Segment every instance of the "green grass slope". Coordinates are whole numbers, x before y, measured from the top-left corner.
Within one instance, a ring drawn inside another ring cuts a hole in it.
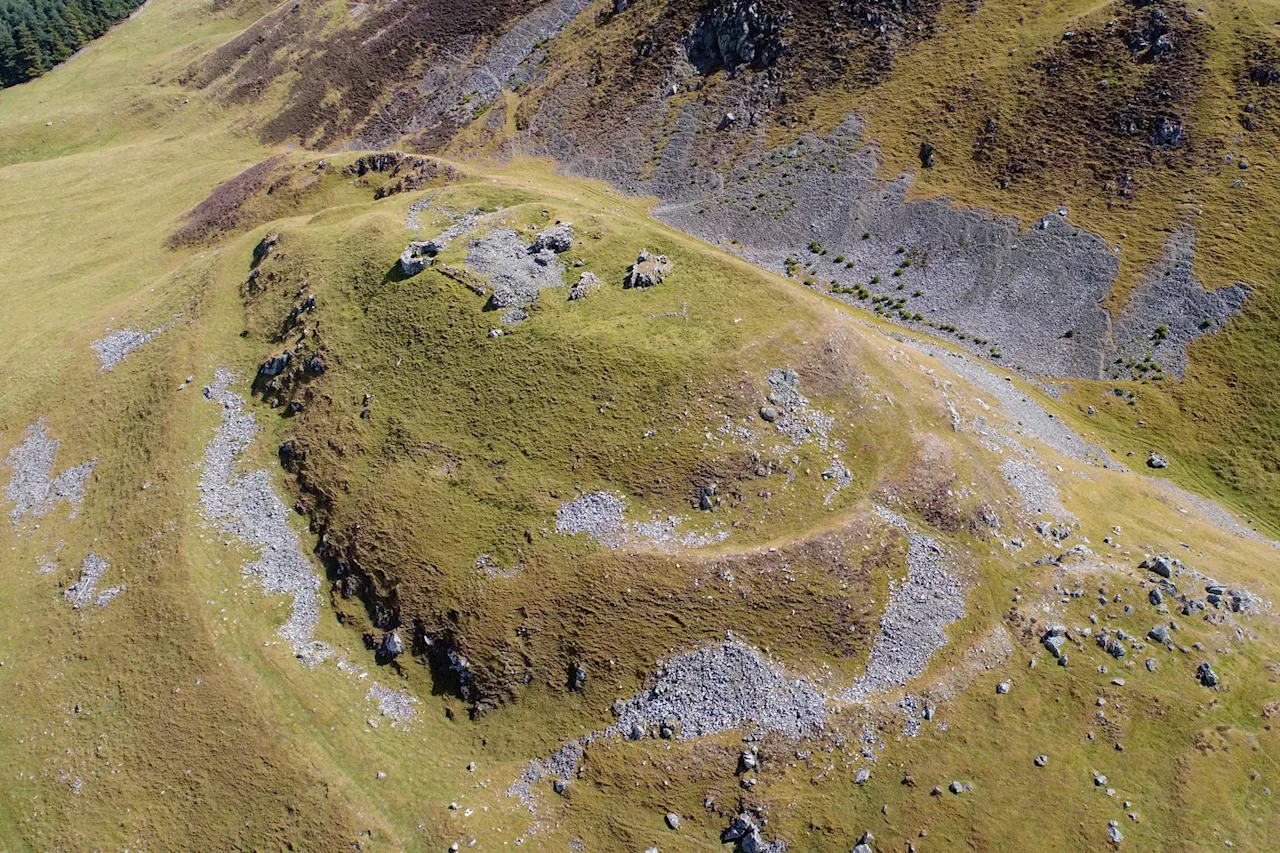
[[[1280,812],[1262,788],[1276,786],[1277,629],[1270,611],[1218,621],[1179,617],[1186,653],[1160,651],[1157,671],[1119,666],[1088,642],[1057,668],[1036,642],[1045,621],[1085,624],[1091,611],[1140,638],[1154,621],[1136,565],[1144,552],[1169,552],[1265,599],[1275,597],[1276,550],[1220,530],[1146,479],[1088,465],[1034,445],[1080,525],[1067,544],[1088,540],[1107,566],[1034,563],[1057,549],[1026,529],[991,442],[954,422],[1014,425],[993,398],[880,324],[650,220],[645,204],[530,162],[440,170],[422,188],[374,198],[383,178],[343,174],[358,153],[335,153],[317,178],[317,155],[257,144],[239,112],[202,102],[169,83],[176,71],[244,26],[168,0],[154,0],[141,15],[47,78],[0,93],[0,452],[7,454],[39,417],[59,441],[54,472],[97,459],[76,517],[61,503],[43,518],[0,524],[0,572],[11,600],[0,616],[0,847],[19,850],[437,850],[464,847],[709,850],[739,808],[757,809],[792,849],[847,850],[869,829],[886,849],[1102,849],[1107,819],[1120,820],[1130,849],[1264,849],[1280,832]],[[826,731],[801,744],[766,736],[756,785],[746,789],[734,772],[743,732],[693,739],[604,740],[592,747],[566,798],[543,785],[536,815],[505,793],[529,760],[612,720],[609,706],[645,685],[657,659],[733,633],[832,690],[861,674],[890,590],[903,581],[906,537],[881,523],[872,506],[888,502],[941,543],[967,587],[966,614],[910,694],[928,696],[940,715],[916,737],[898,737],[897,691],[835,712]],[[289,604],[241,577],[250,554],[201,519],[197,478],[219,411],[199,393],[220,366],[236,370],[260,430],[243,464],[267,469],[308,554],[324,536],[370,586],[349,597],[326,582],[317,633],[351,664],[304,667],[276,635]],[[573,220],[580,242],[565,256],[599,275],[602,288],[579,304],[548,290],[524,323],[498,338],[464,272],[465,239],[451,245],[434,268],[406,281],[388,273],[407,239],[406,209],[418,201],[424,237],[445,225],[443,210],[494,210],[493,220],[530,236],[555,219]],[[724,423],[757,422],[769,368],[794,367],[812,404],[828,414],[851,480],[828,503],[830,452],[810,441],[786,449],[782,468],[760,477],[750,444]],[[633,519],[680,516],[685,530],[730,532],[713,546],[614,550],[551,532],[557,508],[581,489],[625,492]],[[257,365],[299,338],[280,324],[304,293],[316,295],[303,347],[324,352],[329,369],[298,390],[306,404],[291,418],[248,392]],[[363,643],[381,604],[472,657],[480,694],[459,695],[418,648],[381,667]],[[273,158],[284,196],[257,188],[224,227],[173,246],[191,211],[250,167]],[[111,563],[107,581],[127,587],[109,606],[73,610],[63,596],[90,551]],[[90,343],[123,326],[167,329],[109,372],[101,372]],[[643,245],[671,256],[674,274],[653,290],[622,289],[622,274]],[[419,713],[400,730],[366,700],[373,680],[411,692]],[[884,744],[867,784],[855,782],[865,728]],[[255,244],[268,232],[281,235],[253,291],[247,287]],[[308,453],[291,474],[280,471],[276,448],[287,439]],[[691,505],[709,478],[727,501],[707,515]],[[1224,684],[1213,692],[1193,680],[1199,659],[1211,659]],[[1063,420],[1080,424],[1072,407],[1017,385]],[[492,579],[475,570],[480,553],[520,574]],[[1123,593],[1136,610],[1093,603],[1099,586]],[[585,690],[566,689],[567,666],[588,660]],[[953,778],[974,783],[963,797],[930,795]],[[982,518],[997,508],[1006,532],[997,537]],[[1063,605],[1054,586],[1089,587]],[[1108,774],[1115,797],[1094,785],[1092,770]],[[1032,544],[1012,553],[1001,542],[1016,533]],[[683,816],[679,832],[664,828],[665,812]]]

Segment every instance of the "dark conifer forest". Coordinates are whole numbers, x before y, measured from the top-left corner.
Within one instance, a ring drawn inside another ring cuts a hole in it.
[[[128,16],[144,0],[0,0],[0,87],[7,87],[39,76],[69,57],[83,45],[105,33],[112,25]]]

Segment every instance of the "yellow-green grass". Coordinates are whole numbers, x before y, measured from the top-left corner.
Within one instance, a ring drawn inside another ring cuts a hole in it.
[[[311,423],[287,421],[254,403],[262,433],[246,462],[274,469],[274,447],[297,430],[335,430],[377,448],[395,412],[408,432],[444,433],[466,451],[469,484],[449,492],[390,464],[354,463],[337,474],[388,496],[357,508],[385,524],[419,504],[439,511],[439,526],[404,533],[456,562],[488,544],[508,548],[573,486],[558,455],[537,450],[580,422],[620,455],[630,447],[581,404],[599,390],[590,371],[551,380],[576,345],[611,366],[617,415],[628,431],[662,403],[646,372],[623,369],[633,352],[697,390],[723,388],[726,375],[759,381],[776,359],[805,354],[837,333],[853,366],[831,364],[898,398],[902,419],[890,423],[832,393],[813,397],[851,420],[848,434],[870,444],[849,500],[828,513],[813,490],[797,494],[784,517],[739,534],[748,547],[780,546],[858,518],[872,485],[910,481],[917,440],[934,434],[952,454],[947,464],[992,497],[1004,494],[986,456],[955,435],[929,375],[892,355],[899,348],[866,313],[845,309],[648,220],[644,204],[529,162],[486,171],[448,191],[459,206],[502,199],[519,225],[562,216],[599,235],[583,253],[606,287],[579,307],[549,299],[501,346],[541,371],[529,390],[560,401],[549,421],[525,420],[502,451],[512,472],[503,484],[476,463],[523,399],[485,421],[450,425],[455,391],[424,389],[420,374],[386,383],[367,423],[356,418],[362,379],[404,357],[455,380],[467,373],[454,357],[489,358],[478,296],[433,274],[406,282],[381,281],[403,240],[404,197],[378,201],[334,187],[334,210],[262,223],[217,247],[163,248],[182,215],[222,181],[271,154],[223,124],[232,117],[206,106],[195,117],[150,107],[178,94],[146,76],[186,61],[190,39],[226,37],[231,23],[198,26],[195,10],[155,0],[144,13],[44,80],[0,94],[4,132],[0,299],[0,447],[7,451],[39,415],[61,444],[56,469],[98,458],[78,520],[60,507],[36,526],[1,532],[9,605],[0,617],[0,844],[12,849],[340,849],[432,850],[474,834],[479,850],[510,845],[532,818],[503,793],[525,760],[608,720],[608,702],[639,687],[641,672],[593,678],[584,697],[536,683],[514,705],[469,722],[458,699],[434,695],[420,665],[405,664],[423,713],[408,732],[366,728],[365,683],[328,666],[306,670],[274,635],[285,608],[240,579],[243,552],[200,524],[195,468],[219,414],[198,390],[219,365],[249,377],[264,354],[265,303],[244,307],[239,293],[254,242],[265,229],[282,232],[282,264],[305,259],[321,302],[322,339],[340,359],[322,388],[347,414]],[[1001,620],[1015,586],[1033,574],[992,545],[964,532],[944,537],[973,583],[968,616],[934,666],[939,677],[975,680],[970,690],[942,705],[951,730],[889,744],[868,786],[856,788],[840,747],[831,780],[813,784],[817,769],[780,770],[796,747],[769,746],[763,783],[749,798],[772,804],[770,824],[800,849],[845,849],[865,828],[894,843],[929,828],[929,848],[1055,849],[1098,844],[1109,816],[1121,817],[1130,845],[1208,846],[1215,820],[1240,849],[1262,849],[1277,832],[1276,811],[1246,776],[1254,767],[1273,779],[1277,746],[1259,714],[1272,686],[1262,666],[1277,642],[1269,621],[1252,622],[1260,637],[1219,667],[1230,688],[1217,705],[1189,678],[1194,659],[1163,659],[1157,676],[1126,689],[1152,698],[1130,700],[1122,755],[1106,740],[1083,742],[1095,695],[1110,682],[1089,667],[1023,669],[1032,644],[1021,641],[1003,668],[963,677],[964,650]],[[705,744],[609,743],[590,753],[585,776],[552,814],[565,822],[525,842],[549,850],[580,836],[590,849],[712,849],[741,790],[732,774],[738,740],[729,734]],[[1175,552],[1181,538],[1206,551],[1205,568],[1274,596],[1274,550],[1216,533],[1143,492],[1136,478],[1091,469],[1068,498],[1095,546],[1118,523],[1129,541]],[[613,627],[619,650],[640,663],[706,635],[726,614],[708,606],[705,624],[620,635],[603,605],[595,639]],[[74,613],[60,596],[90,548],[111,561],[110,582],[130,587],[110,607]],[[539,546],[547,585],[564,592],[588,562],[624,573],[628,562],[577,541]],[[646,558],[627,580],[654,588],[632,620],[720,554]],[[87,346],[109,326],[169,324],[173,327],[107,374]],[[616,282],[638,246],[665,249],[678,263],[672,280],[650,293],[624,293]],[[832,652],[766,621],[757,640],[811,674]],[[324,608],[319,634],[387,684],[398,684]],[[437,323],[436,354],[411,341],[392,347],[400,310]],[[1145,817],[1132,826],[1088,777],[1093,768],[1109,774]],[[441,591],[478,607],[513,607],[517,595],[458,583]],[[881,601],[898,564],[866,570],[866,598]],[[974,795],[936,801],[928,791],[956,777],[976,782]],[[543,495],[504,514],[493,510],[499,491],[515,489]],[[42,148],[43,135],[64,115],[75,134]],[[649,510],[675,511],[679,499],[658,489]],[[661,828],[666,809],[687,815],[681,834]],[[714,787],[724,813],[703,817],[701,801]],[[647,318],[688,302],[689,321]],[[676,464],[696,464],[691,443],[669,451]],[[996,700],[994,681],[1012,675],[1016,691]],[[1050,778],[1030,764],[1040,750],[1051,753]],[[43,555],[58,557],[56,574],[35,573]],[[602,459],[584,487],[607,487]],[[1159,722],[1145,712],[1157,698],[1169,709]],[[910,789],[890,761],[918,780]]]

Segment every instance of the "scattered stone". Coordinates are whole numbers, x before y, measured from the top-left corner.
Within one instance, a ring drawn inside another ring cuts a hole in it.
[[[4,463],[12,472],[10,481],[5,490],[5,496],[14,506],[9,515],[15,528],[26,518],[41,518],[60,501],[66,501],[71,507],[70,518],[75,519],[83,495],[84,487],[96,464],[96,459],[85,462],[52,477],[55,454],[60,445],[60,440],[48,438],[45,421],[42,417],[26,429],[24,441],[9,452]]]
[[[106,606],[124,587],[117,587],[104,591],[95,602],[95,593],[98,582],[109,568],[109,562],[91,551],[82,562],[80,579],[65,590],[63,597],[77,610],[94,603],[100,606]]]

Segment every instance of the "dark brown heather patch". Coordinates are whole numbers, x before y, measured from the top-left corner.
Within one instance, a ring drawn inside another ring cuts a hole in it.
[[[220,82],[219,98],[228,103],[248,103],[260,98],[286,74],[291,78],[282,109],[259,126],[258,137],[267,145],[295,139],[316,148],[326,148],[346,139],[385,102],[386,94],[403,84],[415,82],[438,55],[470,56],[478,46],[538,4],[529,0],[425,0],[405,3],[369,3],[366,11],[335,32],[326,4],[312,0],[298,4],[284,4],[213,53],[209,58],[188,68],[180,82],[201,89]]]
[[[244,223],[246,203],[266,187],[268,180],[283,158],[277,155],[252,166],[220,185],[203,201],[187,213],[183,225],[170,236],[167,242],[170,247],[179,247],[205,242],[234,230]]]

